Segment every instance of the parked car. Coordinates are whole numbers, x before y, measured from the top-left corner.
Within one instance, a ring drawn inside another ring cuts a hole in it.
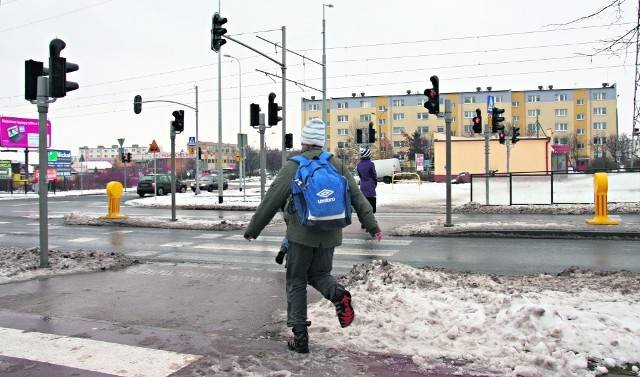
[[[208,175],[210,176],[204,176],[199,179],[199,186],[201,191],[205,191],[211,192],[214,190],[218,190],[218,176]],[[228,180],[225,178],[223,178],[223,190],[226,190],[228,187]],[[192,191],[196,192],[196,185],[194,181],[191,185]]]
[[[469,183],[470,181],[470,176],[469,172],[463,171],[464,172],[460,172],[456,178],[452,179],[452,182],[450,182],[454,184]]]
[[[171,192],[171,174],[154,174],[141,176],[137,186],[137,192],[140,197],[143,197],[147,194],[153,194],[155,193],[159,196],[165,195]],[[183,193],[187,191],[187,185],[177,178],[176,179],[176,191]]]

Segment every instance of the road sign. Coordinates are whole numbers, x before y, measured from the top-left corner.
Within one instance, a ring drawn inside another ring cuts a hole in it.
[[[190,139],[189,140],[187,145],[190,146],[194,146],[196,145],[195,138],[196,137],[192,136],[188,138]]]
[[[191,154],[195,154],[195,146],[188,146],[188,153]]]
[[[156,153],[160,152],[160,149],[157,144],[155,140],[153,140],[152,143],[149,148],[148,153]]]
[[[488,114],[492,114],[492,110],[495,106],[495,97],[490,95],[488,95],[487,98],[487,112]]]

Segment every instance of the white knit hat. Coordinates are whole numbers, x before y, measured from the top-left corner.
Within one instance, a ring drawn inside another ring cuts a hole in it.
[[[301,144],[314,145],[324,147],[325,141],[325,125],[320,118],[313,118],[308,121],[305,125],[302,130],[301,137]]]
[[[371,156],[371,152],[370,149],[365,147],[360,149],[360,154],[362,158],[370,157]]]

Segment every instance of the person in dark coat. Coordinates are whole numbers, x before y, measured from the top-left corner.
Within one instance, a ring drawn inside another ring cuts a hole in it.
[[[365,147],[360,149],[361,160],[357,165],[357,169],[360,180],[360,184],[359,182],[360,189],[365,197],[370,203],[374,213],[376,213],[376,198],[377,176],[376,168],[370,157],[371,153],[370,149]]]

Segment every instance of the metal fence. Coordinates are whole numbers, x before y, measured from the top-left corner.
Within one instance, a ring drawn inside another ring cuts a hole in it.
[[[483,174],[472,174],[471,179],[471,201],[489,205],[538,205],[561,204],[594,204],[594,171],[581,171],[579,172],[544,172],[495,174],[488,177]],[[601,170],[608,176],[608,202],[617,203],[640,202],[640,170]],[[487,199],[487,179],[488,181],[489,194]]]

